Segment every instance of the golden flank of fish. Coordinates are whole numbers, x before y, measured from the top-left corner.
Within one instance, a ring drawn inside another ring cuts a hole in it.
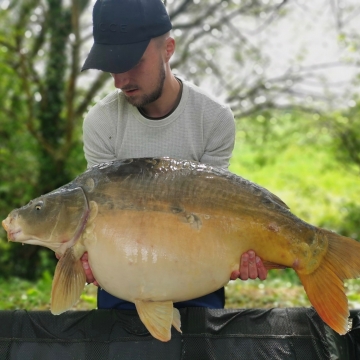
[[[261,257],[268,268],[293,268],[299,276],[311,302],[323,320],[338,333],[343,334],[347,331],[348,306],[343,284],[343,279],[360,277],[360,244],[354,240],[308,224],[293,215],[280,199],[265,189],[225,170],[187,161],[162,158],[117,161],[94,166],[63,187],[31,201],[28,205],[12,211],[2,223],[11,241],[44,246],[53,250],[61,257],[56,268],[52,287],[51,310],[56,315],[68,310],[78,299],[86,281],[80,258],[87,251],[91,268],[100,286],[113,295],[135,303],[140,318],[151,334],[159,340],[168,341],[171,337],[171,325],[180,331],[180,316],[173,303],[198,297],[217,290],[228,282],[232,271],[238,269],[240,255],[251,248]]]

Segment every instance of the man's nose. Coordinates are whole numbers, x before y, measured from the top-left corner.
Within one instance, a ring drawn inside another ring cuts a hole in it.
[[[120,89],[127,85],[129,82],[129,76],[128,72],[124,72],[126,73],[116,73],[118,74],[113,73],[111,74],[114,79],[114,84],[116,88]]]

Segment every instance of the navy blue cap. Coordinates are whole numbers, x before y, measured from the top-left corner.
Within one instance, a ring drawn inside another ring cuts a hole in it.
[[[93,9],[93,31],[94,43],[86,60],[81,70],[94,69],[98,69],[107,72],[116,73],[120,73],[128,71],[138,63],[146,49],[151,39],[162,35],[170,31],[172,27],[166,8],[161,0],[97,0]]]

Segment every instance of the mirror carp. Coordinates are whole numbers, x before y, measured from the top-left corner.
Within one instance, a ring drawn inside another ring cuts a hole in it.
[[[306,223],[291,213],[282,200],[264,188],[226,170],[194,162],[163,158],[122,159],[90,168],[71,182],[12,211],[2,223],[10,241],[49,247],[61,258],[56,267],[52,287],[51,310],[54,315],[67,311],[78,300],[85,285],[85,275],[80,258],[86,251],[95,278],[101,287],[114,296],[135,303],[140,318],[150,333],[161,341],[170,341],[172,325],[179,331],[181,324],[179,312],[172,303],[196,298],[215,291],[228,283],[231,273],[239,268],[240,255],[250,249],[254,250],[268,268],[293,268],[299,277],[312,304],[324,322],[341,335],[347,332],[349,311],[343,283],[344,279],[360,277],[360,244],[354,240]]]

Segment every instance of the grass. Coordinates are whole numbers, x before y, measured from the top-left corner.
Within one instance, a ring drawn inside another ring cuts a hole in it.
[[[28,310],[50,310],[50,305],[51,293],[52,275],[46,272],[44,273],[42,278],[35,282],[31,282],[26,280],[13,277],[8,280],[0,279],[0,288],[2,289],[0,299],[0,309],[5,310],[27,309]],[[73,306],[72,310],[90,310],[96,308],[96,299],[97,287],[90,285],[86,285],[78,302]]]

